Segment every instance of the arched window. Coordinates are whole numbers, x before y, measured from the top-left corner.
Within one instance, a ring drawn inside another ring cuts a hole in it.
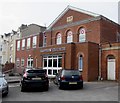
[[[81,71],[83,71],[83,56],[81,55],[79,56],[78,65],[78,69]]]
[[[80,28],[79,33],[79,42],[85,42],[86,40],[86,33],[85,28]]]
[[[61,44],[62,42],[62,40],[61,33],[58,33],[57,35],[56,44]]]
[[[73,36],[72,31],[68,31],[67,34],[67,43],[69,43],[73,42]]]

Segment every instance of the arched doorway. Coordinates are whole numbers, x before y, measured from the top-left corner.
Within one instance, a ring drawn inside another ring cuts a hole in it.
[[[110,80],[115,80],[116,75],[115,74],[116,64],[115,57],[112,55],[108,55],[107,58],[107,79]]]

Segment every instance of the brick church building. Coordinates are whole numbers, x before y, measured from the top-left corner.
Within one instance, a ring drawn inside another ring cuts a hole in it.
[[[103,80],[117,80],[118,82],[120,71],[120,26],[116,23],[101,15],[97,14],[77,8],[69,6],[68,6],[47,28],[46,30],[41,33],[38,33],[36,37],[36,45],[33,49],[32,42],[33,44],[33,39],[29,42],[30,46],[31,47],[27,48],[27,43],[29,40],[25,43],[25,48],[23,51],[22,49],[22,43],[20,43],[19,47],[21,48],[18,50],[16,49],[16,67],[18,64],[17,71],[18,72],[22,72],[22,68],[28,67],[41,68],[46,70],[49,77],[54,77],[57,72],[61,69],[79,69],[83,76],[84,81],[92,81],[100,79]],[[22,41],[22,39],[15,41],[18,42],[23,42]],[[31,34],[28,34],[33,36],[28,36],[31,38],[35,35]],[[17,48],[18,44],[16,47]]]

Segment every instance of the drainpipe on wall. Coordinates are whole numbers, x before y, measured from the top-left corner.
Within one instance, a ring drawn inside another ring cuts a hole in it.
[[[100,43],[99,45],[99,71],[98,80],[102,80],[101,75],[101,57],[102,49]]]
[[[52,45],[52,27],[51,30],[51,44],[49,45]]]

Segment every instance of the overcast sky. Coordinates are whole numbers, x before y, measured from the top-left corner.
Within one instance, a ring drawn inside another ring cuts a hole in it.
[[[0,0],[0,35],[2,34],[11,32],[13,30],[18,30],[16,29],[22,25],[20,24],[26,24],[28,25],[34,23],[43,26],[49,26],[62,11],[69,5],[82,9],[93,12],[99,14],[100,14],[118,23],[118,1],[120,0],[105,0],[107,1],[102,0],[98,0],[97,2],[94,0]]]

